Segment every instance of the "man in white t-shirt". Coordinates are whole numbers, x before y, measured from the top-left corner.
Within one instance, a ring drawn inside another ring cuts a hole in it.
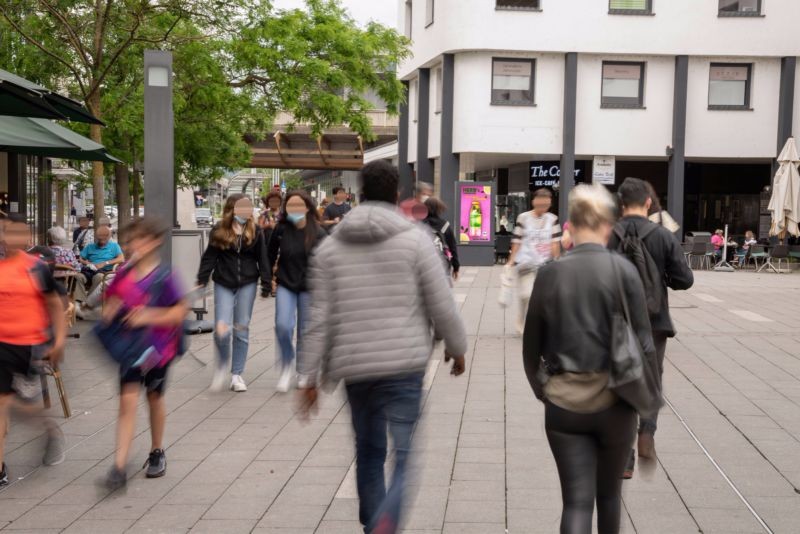
[[[557,216],[549,212],[552,202],[552,192],[547,189],[539,189],[534,193],[532,202],[533,210],[520,214],[516,221],[509,263],[516,267],[519,308],[517,326],[519,333],[523,332],[529,304],[537,271],[543,265],[557,258],[560,254],[560,244],[561,232]]]

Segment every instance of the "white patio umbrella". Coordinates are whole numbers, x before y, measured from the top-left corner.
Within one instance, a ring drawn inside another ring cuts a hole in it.
[[[770,236],[778,236],[782,239],[788,234],[800,237],[800,174],[798,167],[800,160],[794,138],[790,136],[778,157],[778,161],[780,165],[773,182],[772,193],[768,209],[772,214]]]

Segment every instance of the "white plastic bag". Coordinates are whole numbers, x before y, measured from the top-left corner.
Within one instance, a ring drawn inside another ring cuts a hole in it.
[[[505,308],[511,305],[514,297],[514,289],[516,282],[516,275],[514,267],[507,264],[504,268],[501,278],[501,284],[498,296],[498,302],[501,307]]]

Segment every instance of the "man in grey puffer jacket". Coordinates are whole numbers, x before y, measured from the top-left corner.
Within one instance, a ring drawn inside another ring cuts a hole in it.
[[[434,344],[434,331],[445,343],[445,361],[454,360],[451,374],[462,375],[467,344],[465,330],[457,310],[439,254],[424,229],[404,218],[396,208],[398,185],[398,170],[386,162],[378,161],[366,165],[361,172],[362,193],[366,202],[352,210],[315,252],[310,264],[311,314],[298,355],[298,372],[309,380],[310,387],[302,391],[303,410],[306,414],[316,403],[318,377],[331,384],[345,381],[356,440],[357,485],[360,499],[360,520],[367,532],[394,532],[399,528],[405,472],[413,427],[419,414],[423,378]],[[390,488],[386,490],[384,474],[387,444],[387,425],[396,448],[396,464]]]

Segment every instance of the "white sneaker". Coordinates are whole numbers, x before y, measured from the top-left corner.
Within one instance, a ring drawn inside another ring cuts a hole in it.
[[[281,373],[280,377],[276,386],[276,390],[279,392],[285,393],[289,391],[291,383],[293,377],[293,373],[290,366],[284,366]]]
[[[212,392],[219,392],[223,390],[225,385],[226,379],[227,374],[224,367],[217,367],[214,373],[211,384],[210,388]]]
[[[309,376],[301,374],[298,375],[297,385],[297,389],[307,389],[310,383],[310,381]]]
[[[247,387],[244,381],[240,375],[233,375],[232,377],[231,384],[230,388],[235,392],[243,392],[247,391]]]

